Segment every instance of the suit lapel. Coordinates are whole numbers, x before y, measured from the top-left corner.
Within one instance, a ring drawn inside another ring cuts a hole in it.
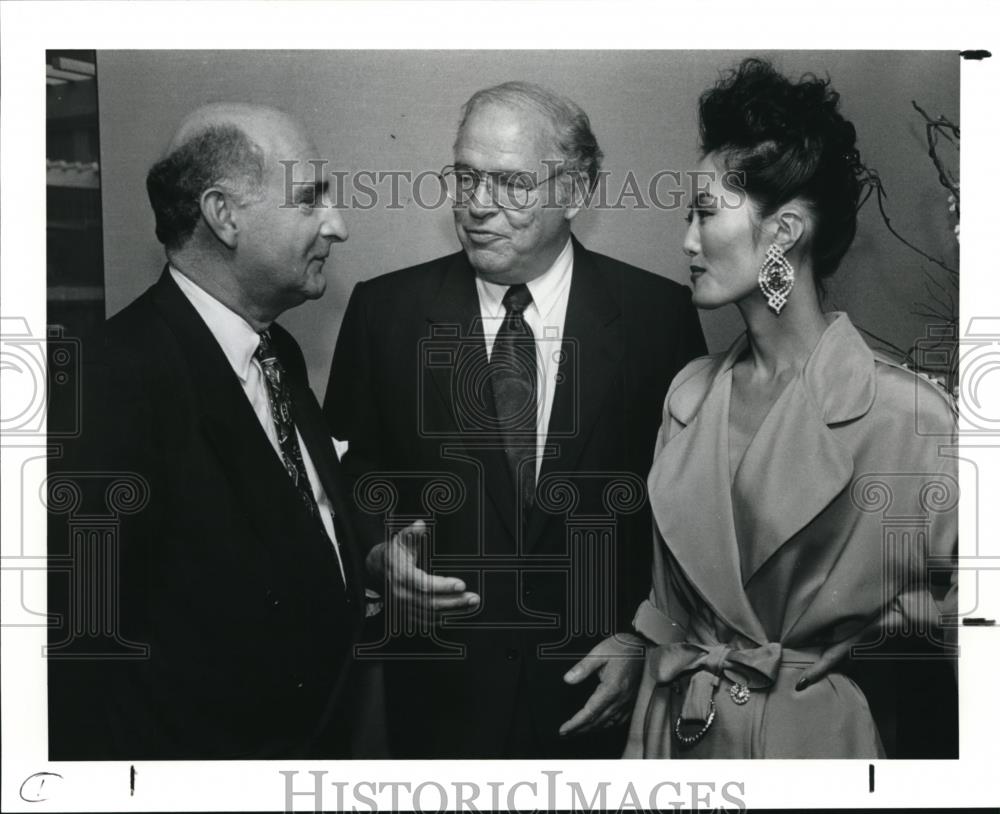
[[[545,446],[555,447],[555,454],[543,460],[539,484],[549,473],[573,470],[597,425],[610,388],[623,359],[624,345],[618,293],[603,277],[590,253],[574,239],[574,264],[563,336],[559,381],[554,396]],[[464,254],[459,252],[448,268],[428,316],[436,352],[455,361],[451,364],[431,365],[431,376],[442,402],[446,405],[455,434],[465,446],[475,448],[475,457],[482,462],[486,489],[509,533],[515,534],[517,524],[512,507],[516,506],[512,480],[496,425],[492,391],[486,372],[488,368],[475,275]],[[529,516],[526,545],[529,550],[537,545],[552,514],[536,510]]]
[[[738,537],[743,542],[740,548],[743,581],[746,585],[769,559],[842,491],[853,474],[853,457],[838,443],[830,429],[809,403],[800,378],[793,380],[772,407],[750,444],[737,471],[733,486],[733,515]]]
[[[258,420],[237,377],[212,333],[165,270],[153,292],[153,303],[171,329],[183,354],[193,390],[201,407],[201,425],[207,439],[212,446],[251,527],[261,531],[255,536],[258,542],[283,541],[280,552],[265,544],[259,547],[273,568],[305,548],[318,562],[334,556],[332,549],[324,545],[321,535],[308,533],[301,502],[289,484],[288,476]],[[318,471],[326,456],[311,454]],[[336,481],[328,473],[324,488]],[[292,394],[297,403],[309,401]],[[312,453],[316,445],[308,442]]]
[[[573,273],[563,335],[560,369],[546,439],[546,447],[555,447],[555,454],[543,460],[539,481],[540,487],[549,473],[574,471],[585,446],[597,426],[610,388],[621,366],[624,354],[623,322],[620,318],[620,296],[596,266],[593,255],[574,239]],[[529,550],[537,546],[552,515],[537,509],[531,516],[528,531]]]
[[[153,293],[153,302],[171,329],[184,355],[193,390],[201,407],[201,422],[204,433],[217,452],[218,458],[253,528],[261,529],[258,540],[287,540],[289,545],[295,545],[297,536],[307,541],[311,535],[291,535],[289,530],[295,528],[301,507],[293,490],[289,488],[288,475],[271,445],[222,349],[196,311],[165,270]],[[278,559],[265,545],[266,555],[273,566]]]
[[[496,508],[496,512],[512,537],[516,540],[515,498],[513,484],[496,419],[478,296],[475,285],[475,272],[461,251],[453,256],[427,316],[429,326],[427,363],[432,381],[450,422],[451,433],[442,433],[441,444],[456,443],[467,448],[469,456],[481,463],[485,491]]]
[[[733,361],[739,353],[737,347],[726,356],[700,371],[675,389],[667,405],[670,420],[679,426],[655,458],[649,477],[650,504],[660,534],[690,583],[728,626],[757,642],[766,642],[766,636],[743,588],[739,551],[734,527],[729,477],[728,422]]]
[[[324,490],[332,503],[337,528],[338,546],[343,563],[349,590],[359,602],[363,595],[364,578],[356,538],[348,530],[352,528],[349,522],[353,505],[349,495],[344,492],[344,480],[328,429],[317,403],[306,382],[299,382],[297,377],[289,377],[296,426],[308,451]],[[345,533],[351,534],[348,538],[343,537]]]
[[[734,519],[741,544],[743,581],[746,585],[774,555],[843,491],[855,473],[852,452],[841,444],[829,425],[854,420],[868,411],[874,398],[874,359],[870,350],[843,315],[829,325],[801,371],[771,408],[751,442],[736,473],[733,486]]]
[[[873,355],[844,315],[834,317],[803,369],[776,402],[752,440],[731,485],[729,478],[729,415],[733,364],[747,346],[742,337],[727,354],[696,369],[687,380],[675,384],[666,408],[675,431],[656,458],[649,480],[651,506],[662,536],[689,581],[728,625],[759,642],[767,637],[748,597],[746,588],[768,562],[847,487],[854,473],[853,457],[830,428],[866,415],[875,397]]]

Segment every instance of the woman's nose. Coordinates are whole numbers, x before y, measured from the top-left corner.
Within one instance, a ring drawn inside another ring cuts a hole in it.
[[[700,250],[700,242],[698,238],[696,224],[693,222],[688,225],[683,244],[683,252],[690,257],[696,256]]]

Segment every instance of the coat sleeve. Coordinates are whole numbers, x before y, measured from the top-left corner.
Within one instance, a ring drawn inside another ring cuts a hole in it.
[[[914,517],[914,526],[924,525],[908,542],[897,533],[892,572],[897,580],[894,597],[884,610],[865,660],[850,665],[865,692],[873,691],[872,709],[880,726],[886,749],[890,757],[925,758],[957,757],[958,751],[958,592],[956,558],[958,550],[958,512],[959,500],[957,427],[954,406],[949,397],[935,385],[924,382],[909,371],[891,371],[898,378],[904,377],[909,396],[900,437],[895,442],[897,461],[896,471],[914,474],[903,481],[908,487],[905,495],[893,497],[892,512]],[[914,709],[922,709],[920,716],[913,716]],[[920,427],[912,425],[916,415]]]
[[[126,347],[97,338],[86,350],[96,352],[81,372],[81,435],[67,444],[65,457],[50,471],[50,489],[74,488],[85,503],[108,514],[108,496],[115,487],[135,510],[118,513],[114,528],[104,539],[110,550],[73,560],[73,580],[84,592],[74,600],[77,611],[84,603],[94,608],[114,604],[113,646],[122,650],[123,657],[107,659],[89,654],[87,639],[74,643],[71,632],[81,621],[73,621],[74,606],[68,582],[57,575],[50,582],[50,606],[61,618],[61,625],[50,632],[55,637],[68,636],[66,653],[49,661],[50,756],[60,759],[108,759],[157,754],[174,747],[165,734],[155,711],[145,701],[153,678],[149,658],[138,654],[141,648],[156,648],[155,622],[150,614],[144,587],[150,577],[151,555],[162,538],[162,496],[167,489],[162,474],[163,422],[157,414],[144,373],[150,368]],[[68,554],[70,534],[65,517],[53,513],[49,521],[50,551]],[[117,580],[110,584],[104,570],[108,561],[115,563]],[[104,548],[88,538],[87,549],[99,552]],[[84,655],[72,655],[76,644],[82,645]]]
[[[371,353],[376,337],[373,317],[370,313],[368,292],[365,282],[356,285],[348,304],[337,341],[323,406],[323,410],[331,435],[339,441],[348,441],[348,449],[342,460],[342,469],[349,481],[352,495],[358,480],[366,474],[379,469],[382,464],[381,434],[379,424],[378,394],[375,389]],[[358,510],[356,514],[364,545],[368,549],[382,541],[383,527],[381,519]]]
[[[647,640],[655,645],[662,645],[685,640],[686,634],[686,618],[677,604],[672,584],[671,561],[654,519],[652,528],[653,552],[652,588],[649,597],[640,604],[633,621],[634,629]],[[650,659],[647,657],[631,720],[625,751],[623,758],[643,758],[643,741],[646,713],[656,682],[650,669]],[[679,428],[675,426],[665,408],[663,422],[659,431],[654,452],[654,460],[662,451],[669,439]],[[668,402],[673,388],[666,397]]]
[[[951,652],[957,651],[957,572],[955,565],[958,547],[958,520],[959,488],[957,466],[958,444],[956,415],[947,395],[938,392],[935,386],[919,382],[920,434],[911,440],[913,458],[910,470],[921,474],[917,494],[910,496],[914,515],[926,517],[927,547],[898,564],[904,576],[900,591],[891,606],[888,620],[894,616],[903,620],[906,628],[927,632],[932,644]]]

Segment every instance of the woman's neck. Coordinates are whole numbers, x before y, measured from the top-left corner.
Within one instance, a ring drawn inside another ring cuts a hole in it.
[[[755,295],[737,305],[746,324],[749,347],[749,362],[752,368],[752,377],[761,380],[769,380],[789,372],[802,369],[827,326],[815,289],[811,284],[811,275],[802,274],[786,306],[778,317],[769,309],[763,295]]]

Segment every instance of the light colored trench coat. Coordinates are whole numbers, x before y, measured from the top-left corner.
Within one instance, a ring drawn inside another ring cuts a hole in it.
[[[940,614],[954,611],[955,585],[936,601],[929,587],[928,566],[944,563],[956,547],[958,494],[954,413],[945,393],[909,371],[874,355],[844,314],[835,314],[806,364],[768,412],[731,481],[728,430],[733,364],[748,347],[745,336],[726,353],[695,360],[677,375],[666,398],[664,418],[648,483],[655,528],[653,590],[634,618],[635,629],[652,642],[632,721],[625,757],[770,758],[861,758],[882,756],[882,745],[863,692],[837,668],[799,693],[795,688],[803,669],[831,647],[845,650],[865,630],[866,641],[903,621],[941,639]]]

